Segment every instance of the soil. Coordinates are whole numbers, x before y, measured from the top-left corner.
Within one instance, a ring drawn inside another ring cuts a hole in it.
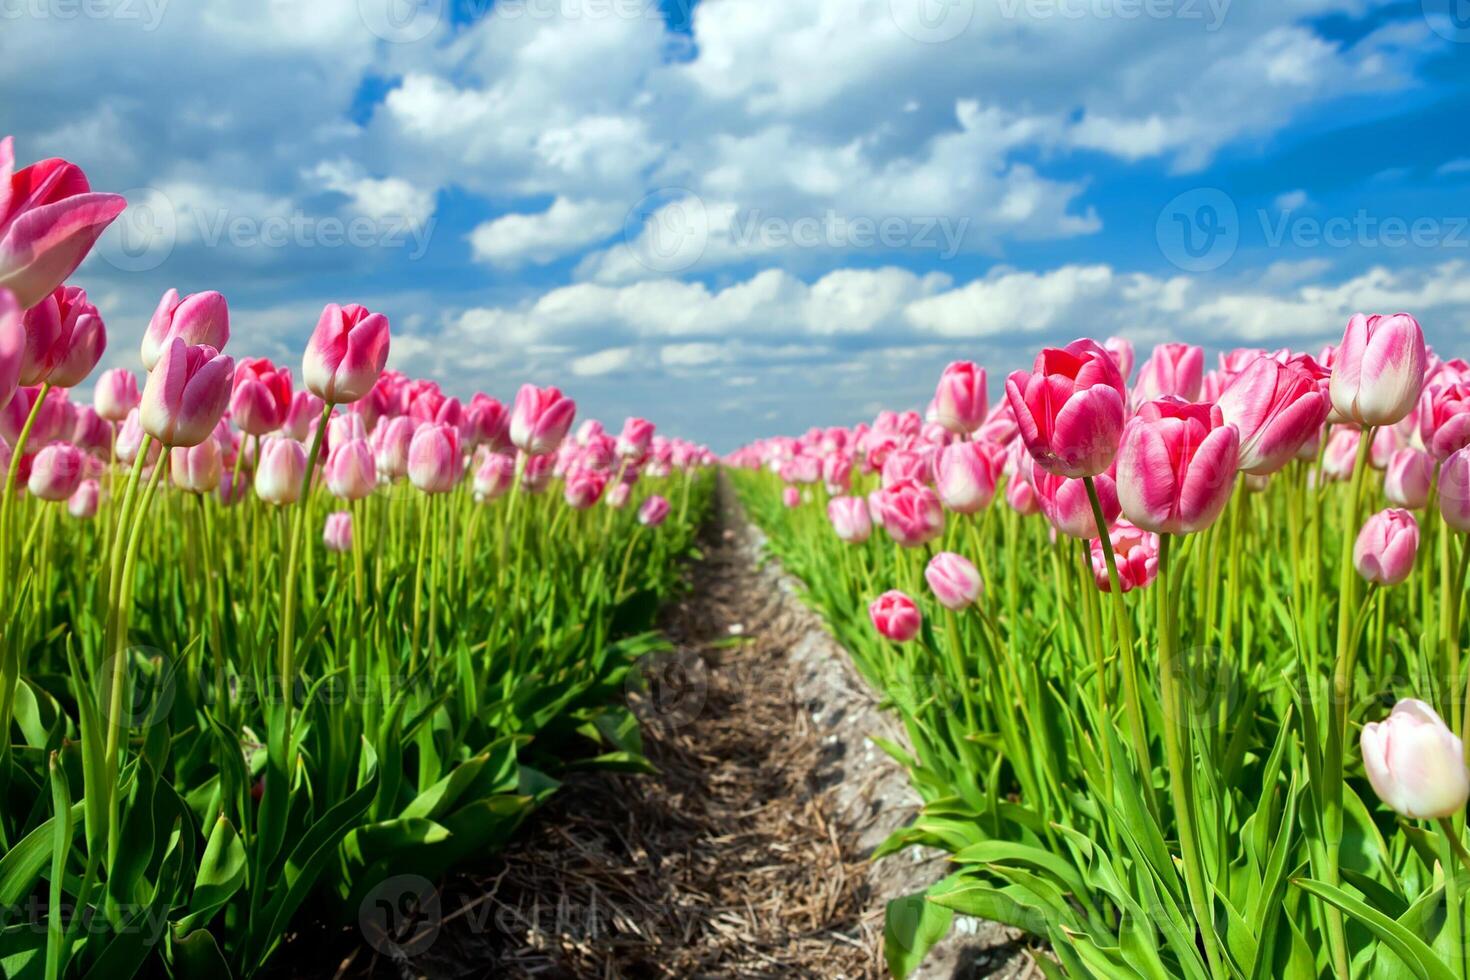
[[[573,776],[512,847],[483,870],[424,885],[419,920],[388,941],[366,928],[331,936],[299,936],[281,952],[282,973],[292,977],[785,978],[874,978],[888,976],[881,950],[885,901],[920,889],[945,873],[940,855],[909,850],[872,863],[866,858],[891,831],[911,820],[919,805],[900,767],[870,742],[871,734],[904,741],[817,616],[799,601],[796,583],[762,555],[762,539],[723,484],[685,596],[665,612],[662,627],[676,651],[643,666],[648,692],[629,696],[645,725],[645,751],[660,775],[580,774]],[[917,975],[925,980],[1040,977],[1019,935],[996,924],[959,920],[952,935],[935,949]]]

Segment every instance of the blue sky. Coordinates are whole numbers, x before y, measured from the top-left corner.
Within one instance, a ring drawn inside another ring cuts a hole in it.
[[[257,0],[0,0],[0,133],[15,134],[20,161],[64,155],[134,204],[75,277],[101,306],[114,340],[106,363],[134,366],[143,322],[165,288],[223,290],[235,312],[232,351],[294,362],[323,303],[361,301],[392,317],[395,367],[438,379],[453,393],[510,395],[523,380],[560,384],[592,416],[648,415],[669,431],[727,449],[753,436],[860,419],[883,407],[920,407],[945,362],[965,356],[991,368],[993,390],[1038,347],[1084,334],[1191,340],[1209,347],[1315,345],[1335,338],[1352,311],[1414,311],[1441,349],[1470,355],[1470,4],[1465,0],[714,0]]]

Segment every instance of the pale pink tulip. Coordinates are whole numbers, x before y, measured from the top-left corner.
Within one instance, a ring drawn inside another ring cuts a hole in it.
[[[640,524],[647,527],[659,527],[669,515],[671,507],[667,499],[660,495],[654,494],[647,498],[639,508],[637,515],[637,519]]]
[[[208,346],[189,346],[176,336],[164,350],[155,367],[150,371],[140,404],[140,419],[145,431],[164,444],[172,446],[193,446],[207,439],[223,415],[229,397],[234,368],[233,360]]]
[[[1426,389],[1419,403],[1418,426],[1421,441],[1436,459],[1443,460],[1456,451],[1470,444],[1470,383],[1458,381]]]
[[[1460,532],[1470,532],[1470,447],[1465,447],[1451,454],[1440,466],[1437,498],[1440,511],[1447,525]]]
[[[829,519],[838,538],[849,543],[863,543],[871,536],[872,522],[866,502],[859,498],[849,497],[834,497],[829,501],[827,510]]]
[[[416,427],[414,421],[406,416],[397,416],[379,424],[373,431],[370,444],[379,476],[389,481],[404,477],[408,471],[409,450]]]
[[[212,439],[207,439],[194,446],[176,448],[170,452],[171,477],[175,486],[183,490],[196,493],[210,493],[218,488],[222,475],[222,457],[218,442]]]
[[[1361,441],[1361,431],[1347,426],[1336,426],[1332,430],[1323,454],[1322,472],[1330,480],[1345,480],[1349,478],[1356,466],[1356,461]]]
[[[255,492],[260,499],[272,504],[283,505],[294,503],[299,499],[306,471],[307,459],[306,448],[299,442],[288,437],[273,436],[262,443],[255,475]]]
[[[363,499],[372,494],[376,486],[376,464],[366,439],[356,438],[335,444],[329,454],[324,467],[324,479],[329,490],[333,495],[346,500],[356,500]]]
[[[1427,354],[1421,327],[1411,315],[1401,313],[1390,316],[1355,314],[1349,322],[1332,368],[1330,392],[1334,409],[1342,420],[1368,426],[1393,425],[1405,417],[1414,407],[1420,395],[1427,367]]]
[[[552,453],[560,446],[575,417],[575,403],[554,387],[540,388],[528,384],[522,386],[517,395],[513,406],[509,430],[512,443],[522,451],[532,455]]]
[[[388,318],[380,313],[373,313],[357,303],[344,306],[327,304],[309,341],[303,359],[303,384],[316,396],[331,404],[345,404],[355,402],[367,395],[377,383],[386,365],[390,342],[390,330]]]
[[[1182,343],[1166,343],[1156,346],[1148,360],[1143,364],[1134,388],[1134,401],[1139,404],[1166,396],[1176,396],[1186,401],[1194,401],[1199,398],[1204,374],[1204,353],[1201,347]]]
[[[410,482],[420,490],[429,493],[446,493],[452,491],[462,474],[463,467],[459,431],[456,427],[445,423],[425,423],[417,429],[410,444],[408,456],[408,474]]]
[[[1165,398],[1145,404],[1127,426],[1118,455],[1117,486],[1122,513],[1138,527],[1160,533],[1181,534],[1203,530],[1216,520],[1232,493],[1239,460],[1239,433],[1235,426],[1225,422],[1218,406]]]
[[[608,483],[608,475],[604,472],[585,469],[576,469],[568,474],[564,487],[564,501],[575,510],[585,510],[597,505]]]
[[[1226,386],[1217,403],[1225,422],[1236,426],[1239,433],[1239,468],[1249,474],[1268,474],[1280,470],[1318,433],[1330,409],[1330,402],[1322,388],[1316,362],[1303,355],[1283,364],[1268,356],[1258,356]]]
[[[789,485],[783,488],[782,497],[783,505],[790,510],[799,507],[801,503],[801,491],[797,487]]]
[[[1096,538],[1100,533],[1084,481],[1057,476],[1042,469],[1033,461],[1029,461],[1026,479],[1034,489],[1037,506],[1059,532],[1080,539]],[[1094,477],[1094,485],[1102,511],[1105,526],[1116,520],[1120,511],[1117,485],[1112,473],[1102,473]]]
[[[1133,344],[1125,338],[1113,336],[1106,339],[1102,346],[1112,357],[1126,386],[1131,375],[1135,364],[1135,352]]]
[[[969,560],[952,552],[940,552],[931,559],[925,568],[925,578],[937,601],[948,609],[958,611],[976,602],[982,592],[982,580],[979,572]]]
[[[93,404],[98,415],[111,422],[118,423],[124,421],[132,410],[138,407],[141,399],[136,376],[130,371],[121,367],[103,372],[99,377],[94,388]]]
[[[84,454],[74,446],[62,442],[43,447],[35,454],[27,484],[28,491],[32,496],[42,500],[55,502],[68,500],[77,490],[83,477]]]
[[[176,289],[169,289],[162,298],[145,331],[141,348],[141,358],[146,371],[151,372],[175,339],[181,339],[186,346],[206,346],[222,352],[230,336],[228,304],[219,292],[208,291],[190,295],[181,299]]]
[[[627,460],[640,460],[648,455],[655,432],[655,426],[645,419],[630,416],[625,422],[616,444],[617,456]]]
[[[933,420],[950,432],[963,435],[973,432],[984,423],[988,409],[986,370],[968,361],[958,361],[949,364],[941,374],[933,401]]]
[[[1434,458],[1426,452],[1410,447],[1405,447],[1396,451],[1390,459],[1385,473],[1384,492],[1388,501],[1396,506],[1416,511],[1426,506],[1434,477],[1435,465]]]
[[[1454,817],[1463,811],[1470,796],[1470,773],[1466,767],[1462,740],[1454,735],[1430,705],[1415,699],[1399,700],[1385,721],[1364,724],[1361,736],[1361,747],[1365,772],[1379,798],[1394,811],[1408,818],[1429,820]]]
[[[323,532],[323,543],[327,550],[339,553],[351,552],[353,544],[353,525],[351,512],[337,511],[327,515]]]
[[[466,411],[466,438],[472,448],[483,446],[495,452],[504,452],[512,446],[509,440],[509,415],[504,406],[498,400],[478,392],[472,398]]]
[[[945,507],[956,513],[973,514],[983,510],[992,501],[1004,464],[1004,451],[982,442],[958,442],[945,447],[938,455],[934,468],[937,493]]]
[[[936,493],[930,488],[913,481],[903,481],[880,490],[877,497],[879,512],[876,517],[893,540],[903,547],[917,547],[939,536],[943,532],[944,518],[942,505]]]
[[[13,293],[0,287],[0,411],[6,407],[18,387],[21,368],[25,356],[26,340],[23,311]]]
[[[76,490],[68,500],[68,513],[73,517],[79,519],[91,519],[96,515],[100,500],[100,486],[98,481],[94,479],[82,479]]]
[[[141,448],[142,441],[146,434],[142,428],[139,408],[133,408],[119,428],[115,441],[115,452],[119,460],[126,465],[133,465]],[[150,465],[155,462],[161,451],[160,443],[153,439],[149,445],[146,463]]]
[[[1109,538],[1114,554],[1121,592],[1127,593],[1135,588],[1147,587],[1157,577],[1160,542],[1157,534],[1145,531],[1121,519],[1110,529]],[[1091,562],[1097,587],[1105,592],[1111,592],[1111,581],[1100,539],[1095,538],[1090,541]]]
[[[267,358],[243,358],[237,366],[230,402],[230,414],[235,425],[244,433],[259,436],[275,431],[283,426],[292,403],[292,379],[289,369],[276,367]]]
[[[1354,566],[1362,577],[1370,582],[1390,586],[1403,582],[1413,570],[1420,537],[1418,524],[1412,513],[1403,509],[1386,509],[1370,517],[1358,534],[1353,551]]]

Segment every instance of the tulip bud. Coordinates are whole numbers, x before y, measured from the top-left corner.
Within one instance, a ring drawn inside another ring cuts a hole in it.
[[[1165,343],[1157,346],[1142,367],[1134,390],[1135,402],[1141,404],[1166,396],[1175,396],[1190,402],[1199,399],[1204,373],[1204,353],[1201,347],[1182,343]]]
[[[801,492],[797,487],[789,485],[783,488],[782,495],[782,501],[784,506],[789,509],[794,509],[800,506],[801,502]]]
[[[174,485],[183,490],[201,494],[212,492],[218,488],[222,475],[222,459],[218,441],[207,439],[196,446],[175,448],[170,454],[171,475]]]
[[[942,373],[937,386],[933,404],[933,419],[947,431],[962,435],[975,431],[984,422],[988,408],[987,382],[985,370],[968,361],[957,361],[948,365]]]
[[[859,498],[849,497],[835,497],[828,502],[828,516],[836,534],[840,540],[853,544],[865,542],[871,535],[872,523],[866,502]]]
[[[1386,720],[1364,724],[1361,736],[1361,747],[1365,771],[1373,788],[1382,801],[1397,813],[1412,819],[1435,819],[1452,817],[1463,810],[1470,795],[1470,772],[1466,768],[1462,741],[1452,733],[1432,707],[1417,699],[1403,699],[1396,704]]]
[[[616,484],[606,492],[603,499],[606,505],[616,510],[622,509],[628,502],[631,492],[631,484],[621,482]]]
[[[208,346],[187,346],[176,336],[165,349],[150,372],[140,404],[140,419],[145,431],[167,446],[194,446],[208,438],[223,414],[229,397],[234,368],[233,360]]]
[[[56,387],[72,387],[85,378],[100,359],[106,345],[105,329],[96,308],[88,301],[84,290],[71,286],[59,286],[37,305],[25,313],[26,347],[20,374],[20,384],[37,384],[46,380]]]
[[[648,453],[656,430],[653,424],[642,418],[630,417],[625,422],[621,433],[617,440],[616,451],[620,458],[632,460],[642,460]]]
[[[654,494],[646,499],[640,507],[637,514],[638,522],[647,527],[658,527],[664,522],[670,511],[670,504],[662,495]]]
[[[1133,589],[1149,586],[1157,576],[1160,541],[1158,534],[1144,531],[1125,521],[1118,521],[1109,532],[1121,591],[1127,593]],[[1111,581],[1100,539],[1094,538],[1091,542],[1091,562],[1097,587],[1104,592],[1111,592]]]
[[[426,493],[446,493],[452,491],[462,474],[462,461],[458,428],[445,423],[425,423],[416,430],[410,444],[408,456],[408,477],[414,486]]]
[[[869,604],[869,617],[876,631],[888,640],[899,643],[906,643],[914,639],[920,631],[922,619],[918,606],[906,594],[897,590],[889,590]]]
[[[1336,354],[1331,376],[1330,393],[1334,409],[1343,420],[1366,426],[1394,425],[1408,415],[1419,398],[1427,367],[1427,354],[1421,327],[1411,315],[1401,313],[1390,316],[1355,314],[1350,320]]]
[[[373,431],[371,445],[379,476],[390,481],[407,475],[409,450],[416,427],[414,421],[406,416],[398,416],[379,424]]]
[[[903,547],[916,547],[936,538],[942,533],[944,524],[943,510],[939,498],[932,489],[912,481],[902,481],[880,491],[877,497],[879,512],[877,517],[892,539]]]
[[[323,542],[327,550],[342,553],[351,552],[353,544],[353,526],[351,513],[346,511],[338,511],[329,514],[326,519],[323,534]]]
[[[1125,384],[1131,376],[1135,361],[1135,352],[1132,343],[1125,338],[1117,337],[1108,337],[1101,346],[1111,355]]]
[[[354,304],[344,307],[329,303],[324,309],[306,348],[303,361],[303,382],[307,389],[327,403],[342,404],[355,402],[367,395],[377,383],[386,365],[389,349],[389,321],[383,314],[371,312],[361,305]]]
[[[957,611],[974,603],[982,592],[982,581],[979,572],[971,562],[960,555],[950,552],[940,552],[929,561],[924,575],[936,599],[946,608]]]
[[[1427,453],[1417,449],[1406,447],[1397,450],[1389,460],[1385,475],[1384,486],[1385,495],[1389,502],[1399,507],[1416,510],[1426,506],[1434,476],[1434,458]]]
[[[239,362],[234,379],[230,403],[231,418],[241,431],[251,435],[264,435],[281,428],[292,405],[292,384],[289,369],[275,367],[267,358],[244,358]]]
[[[130,412],[139,405],[140,397],[136,376],[131,372],[121,367],[104,372],[98,379],[94,389],[94,408],[100,417],[116,424],[125,420]]]
[[[145,435],[140,419],[140,409],[134,408],[119,428],[114,444],[117,457],[123,464],[132,465],[135,461]],[[161,448],[157,440],[150,442],[147,463],[151,464],[158,458]]]
[[[511,447],[508,433],[509,417],[505,408],[498,400],[477,392],[472,398],[466,413],[466,438],[473,447],[484,446],[495,452],[503,452]]]
[[[1252,474],[1268,474],[1280,470],[1295,457],[1299,450],[1318,434],[1330,408],[1330,403],[1320,384],[1320,370],[1314,361],[1303,356],[1282,363],[1263,355],[1256,358],[1226,385],[1217,403],[1225,422],[1235,425],[1240,433],[1239,469]]]
[[[993,498],[1004,460],[1003,453],[985,444],[971,441],[955,443],[944,448],[939,455],[935,466],[936,490],[944,506],[955,513],[972,514],[983,510]]]
[[[29,493],[39,499],[49,501],[65,501],[75,493],[83,479],[84,456],[76,447],[62,443],[47,445],[35,454],[27,486]]]
[[[22,363],[25,357],[26,339],[23,311],[13,293],[0,287],[0,411],[6,407],[18,386]]]
[[[369,496],[376,487],[376,470],[373,455],[365,439],[358,438],[344,441],[334,445],[324,466],[324,477],[327,487],[333,495],[346,500],[358,500]]]
[[[151,373],[175,339],[181,340],[186,347],[202,346],[211,348],[217,352],[224,349],[230,336],[228,308],[225,298],[218,292],[208,291],[190,295],[181,300],[176,289],[169,289],[163,296],[146,329],[142,342],[141,357],[145,370]]]
[[[273,504],[284,505],[294,503],[299,499],[306,472],[307,452],[300,442],[290,438],[277,436],[266,440],[262,445],[255,475],[255,492],[260,499]]]
[[[539,494],[545,491],[552,479],[556,456],[552,454],[528,456],[520,454],[518,460],[524,458],[520,485],[522,490],[531,494]]]
[[[96,515],[100,499],[100,485],[96,479],[83,479],[79,484],[76,490],[68,500],[68,511],[71,516],[78,519],[90,519]]]
[[[577,469],[568,474],[564,488],[564,499],[569,506],[577,510],[589,509],[597,503],[606,487],[608,480],[607,475],[599,470]]]
[[[1369,582],[1392,586],[1403,582],[1413,570],[1420,537],[1417,521],[1409,511],[1401,509],[1386,509],[1370,517],[1361,530],[1356,540],[1353,555],[1354,566],[1362,577]]]
[[[1238,464],[1239,434],[1235,426],[1225,422],[1219,406],[1187,403],[1167,398],[1145,404],[1127,426],[1118,455],[1117,488],[1121,510],[1137,527],[1161,533],[1182,534],[1205,529],[1218,518],[1233,490]]]
[[[1459,449],[1470,444],[1470,383],[1458,381],[1425,390],[1418,407],[1418,429],[1421,440],[1437,459],[1443,460]]]
[[[533,455],[552,453],[559,447],[574,419],[575,403],[553,387],[540,389],[528,384],[520,389],[514,402],[510,424],[510,435],[512,443],[524,452]]]
[[[475,471],[473,489],[475,499],[482,503],[498,498],[508,492],[513,483],[515,474],[515,460],[511,456],[496,452],[486,452]]]
[[[1025,446],[1042,468],[1057,475],[1072,478],[1096,475],[1108,469],[1117,451],[1124,423],[1125,395],[1122,379],[1113,357],[1091,340],[1081,339],[1062,349],[1045,349],[1037,356],[1032,372],[1016,371],[1006,381],[1007,396]]]
[[[1470,532],[1470,447],[1455,451],[1440,466],[1438,490],[1439,509],[1447,525],[1460,532]]]
[[[113,436],[113,426],[97,414],[90,406],[80,406],[76,409],[74,422],[70,435],[70,441],[80,449],[104,459],[110,455]]]

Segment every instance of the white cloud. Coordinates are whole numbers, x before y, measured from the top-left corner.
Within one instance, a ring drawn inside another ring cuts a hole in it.
[[[1274,200],[1275,207],[1279,210],[1284,212],[1298,210],[1310,203],[1310,197],[1304,189],[1296,189],[1291,191],[1281,193]]]
[[[348,160],[320,162],[309,174],[325,189],[342,194],[349,198],[351,209],[356,213],[375,220],[404,222],[408,226],[423,227],[435,211],[435,193],[422,189],[400,178],[372,178],[363,174],[359,166]]]
[[[509,214],[481,224],[471,232],[470,239],[475,259],[511,269],[528,263],[545,264],[604,239],[621,227],[626,208],[614,202],[556,197],[544,212],[527,214]]]
[[[591,354],[574,358],[568,363],[572,374],[581,377],[596,376],[608,374],[625,369],[633,361],[634,349],[627,347],[606,349]]]
[[[1470,157],[1463,157],[1447,161],[1439,166],[1435,171],[1437,175],[1444,176],[1470,172]]]

